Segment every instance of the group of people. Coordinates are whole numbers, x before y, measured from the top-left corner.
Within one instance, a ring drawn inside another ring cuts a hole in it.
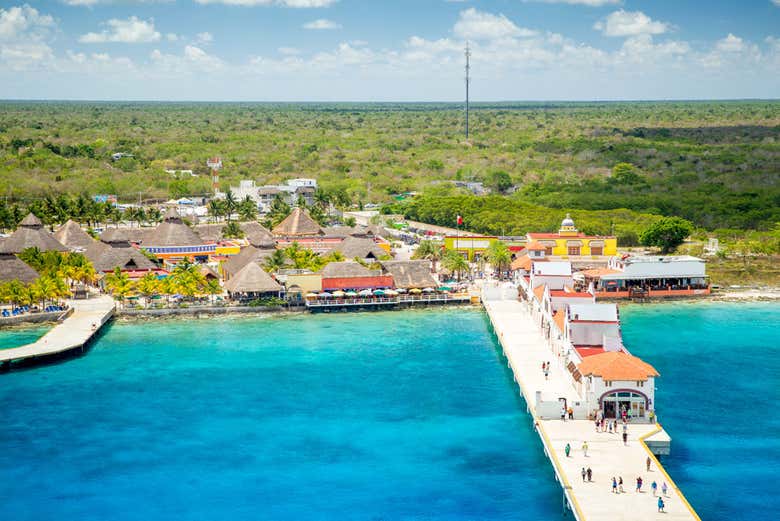
[[[550,362],[548,361],[542,363],[542,371],[546,380],[550,379],[549,378],[550,366]]]
[[[605,419],[600,411],[596,414],[595,424],[596,432],[618,433],[618,424],[617,420],[609,420]],[[627,445],[628,431],[628,420],[624,417],[622,421],[622,436],[624,445]]]
[[[651,484],[651,489],[654,497],[657,497],[657,504],[658,512],[665,512],[665,503],[663,498],[667,497],[668,487],[665,481],[662,482],[660,495],[658,495],[658,484],[654,479]],[[619,494],[624,492],[622,476],[616,477],[612,476],[612,493]],[[639,476],[636,479],[636,493],[642,493],[643,481],[643,477]],[[646,462],[646,470],[650,473],[651,460],[648,455]],[[590,482],[590,469],[588,469],[588,479]]]

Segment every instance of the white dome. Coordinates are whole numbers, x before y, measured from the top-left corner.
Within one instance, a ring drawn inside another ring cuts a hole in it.
[[[561,227],[574,227],[575,225],[573,219],[569,216],[571,215],[567,213],[566,217],[565,218],[561,223]]]

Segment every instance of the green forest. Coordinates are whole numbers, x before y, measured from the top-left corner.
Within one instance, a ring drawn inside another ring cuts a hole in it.
[[[345,104],[9,102],[0,103],[0,195],[6,202],[27,205],[34,200],[60,194],[118,194],[120,201],[148,201],[210,192],[207,157],[222,156],[221,189],[250,178],[261,184],[276,183],[292,177],[315,177],[324,190],[346,194],[353,205],[379,203],[418,219],[451,224],[455,214],[463,214],[472,230],[495,233],[523,233],[531,229],[553,229],[568,210],[587,231],[628,235],[662,215],[683,217],[704,230],[773,230],[780,217],[780,101],[719,102],[551,103],[476,104],[472,107],[470,140],[463,138],[463,109],[455,104]],[[494,192],[489,198],[471,196],[463,184],[479,181]],[[192,170],[195,176],[167,174],[164,170]],[[399,194],[422,193],[398,205]],[[110,155],[121,152],[132,156],[113,161]]]

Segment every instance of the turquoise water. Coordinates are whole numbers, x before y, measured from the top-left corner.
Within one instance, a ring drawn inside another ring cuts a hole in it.
[[[0,439],[0,510],[2,519],[156,520],[369,519],[559,519],[560,493],[517,391],[480,311],[450,310],[155,322],[111,325],[86,356],[58,364],[0,375],[0,400],[5,404]]]
[[[0,349],[4,349],[22,346],[36,341],[47,332],[51,328],[48,326],[35,326],[31,327],[4,329],[0,329]]]
[[[670,304],[620,306],[624,339],[631,352],[653,364],[662,375],[657,384],[656,403],[659,409],[659,419],[672,438],[672,456],[665,461],[665,466],[703,520],[749,520],[774,518],[780,510],[780,503],[774,481],[780,468],[780,422],[776,407],[780,399],[780,305],[775,303],[711,303],[689,304]]]

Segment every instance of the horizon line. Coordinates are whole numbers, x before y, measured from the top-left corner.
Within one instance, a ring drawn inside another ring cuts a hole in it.
[[[379,101],[357,100],[229,100],[187,99],[183,100],[146,98],[128,99],[50,98],[0,98],[0,103],[30,103],[41,102],[82,103],[86,102],[97,103],[243,103],[270,104],[440,104],[461,105],[466,104],[464,100],[455,101],[449,100],[383,100]],[[780,97],[773,98],[747,97],[743,98],[642,98],[631,99],[627,98],[583,99],[538,99],[516,100],[501,99],[493,100],[470,100],[469,104],[488,104],[549,103],[636,103],[659,102],[737,102],[752,101],[775,102],[780,101]]]

